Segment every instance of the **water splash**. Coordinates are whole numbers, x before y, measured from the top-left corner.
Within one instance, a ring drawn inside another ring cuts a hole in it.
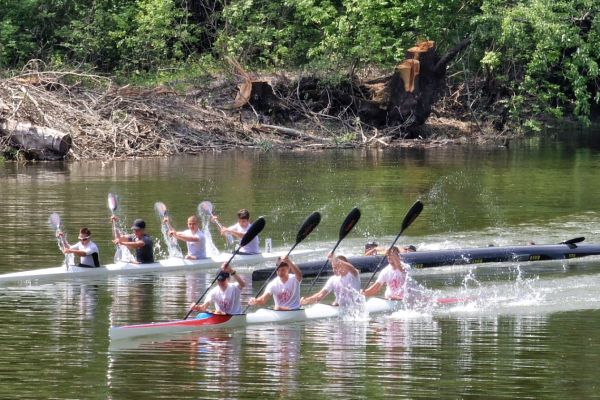
[[[204,214],[200,214],[202,222],[202,230],[205,236],[205,244],[206,254],[209,258],[217,256],[221,253],[220,252],[214,243],[212,237],[209,227],[210,217]]]

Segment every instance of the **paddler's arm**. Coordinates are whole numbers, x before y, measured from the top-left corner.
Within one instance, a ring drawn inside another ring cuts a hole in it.
[[[291,271],[292,271],[295,276],[297,281],[301,283],[302,279],[303,276],[301,271],[297,265],[287,257],[285,257],[281,260],[285,260],[290,266]]]
[[[207,309],[210,303],[208,301],[202,304],[198,304],[192,303],[190,308],[195,311],[201,312],[205,312]]]
[[[359,270],[352,265],[351,263],[344,261],[336,257],[333,259],[336,264],[336,266],[341,269],[339,270],[345,271],[351,274],[356,277],[359,275]]]
[[[383,285],[377,282],[375,282],[368,287],[368,288],[361,292],[365,296],[373,296],[377,294],[380,290],[382,286]]]
[[[321,301],[329,292],[323,288],[318,292],[308,297],[302,297],[300,301],[301,306],[302,305],[306,305],[315,303]]]
[[[266,292],[257,298],[253,298],[255,297],[250,298],[248,302],[249,305],[264,305],[266,302],[271,296],[271,294],[267,292]]]
[[[238,284],[240,290],[244,288],[245,286],[245,281],[239,276],[235,270],[233,270],[229,264],[224,263],[221,267],[222,271],[229,273],[234,278]]]
[[[120,236],[112,241],[114,242],[112,243],[123,245],[130,249],[134,249],[144,247],[145,243],[143,240],[139,240],[137,239],[133,241],[130,241],[130,237],[126,236]]]

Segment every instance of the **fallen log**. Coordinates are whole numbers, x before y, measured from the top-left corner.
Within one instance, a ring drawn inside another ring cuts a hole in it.
[[[72,140],[71,135],[52,128],[33,125],[29,123],[12,120],[0,120],[0,133],[9,139],[10,146],[25,154],[28,159],[56,161],[55,160],[64,159],[72,146]]]

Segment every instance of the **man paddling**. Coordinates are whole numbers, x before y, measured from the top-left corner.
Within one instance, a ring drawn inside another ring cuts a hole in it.
[[[343,256],[334,256],[331,252],[328,256],[329,262],[331,263],[334,275],[329,278],[323,288],[318,292],[308,297],[301,298],[301,305],[306,305],[321,301],[324,297],[333,292],[335,296],[335,300],[333,305],[338,305],[344,307],[351,306],[354,302],[355,294],[359,294],[360,287],[359,271]]]
[[[78,240],[79,238],[79,242],[73,245],[68,244],[64,238],[64,233],[59,231],[58,236],[63,238],[65,245],[63,249],[63,254],[73,254],[80,257],[79,267],[93,268],[100,267],[99,256],[99,251],[97,246],[91,239],[91,232],[88,228],[84,227],[80,229]]]
[[[117,237],[113,239],[113,243],[123,245],[130,249],[135,249],[136,262],[141,264],[152,263],[154,262],[153,249],[153,241],[145,232],[146,225],[144,220],[140,219],[136,219],[132,225],[133,235],[121,235],[121,233],[117,231],[116,233]],[[116,221],[118,217],[114,215],[110,217],[112,221]]]
[[[402,300],[404,293],[404,287],[405,285],[407,272],[405,267],[400,258],[400,249],[396,246],[392,246],[387,253],[387,259],[389,263],[379,274],[377,280],[362,292],[365,296],[375,296],[385,284],[386,288],[384,296],[387,300]]]
[[[235,270],[233,270],[229,264],[223,263],[220,271],[216,278],[217,286],[210,290],[204,303],[199,305],[193,304],[190,308],[195,311],[205,312],[210,304],[214,304],[216,313],[225,314],[241,314],[242,310],[240,301],[241,291],[245,286],[245,282],[241,277],[237,275]],[[229,277],[235,278],[236,282],[229,284]]]
[[[295,310],[300,308],[300,284],[302,280],[302,273],[296,264],[287,257],[278,258],[276,270],[277,277],[267,285],[263,294],[257,298],[251,298],[248,303],[250,305],[264,305],[269,298],[273,297],[275,305],[274,310]],[[290,270],[293,273],[290,275]]]
[[[199,229],[198,218],[194,215],[188,218],[187,223],[188,229],[180,232],[176,231],[173,227],[168,216],[164,217],[164,222],[167,226],[169,230],[169,235],[179,240],[186,242],[188,253],[185,258],[188,259],[202,259],[206,258],[206,239],[204,233]]]
[[[221,236],[231,235],[239,240],[242,238],[251,226],[249,210],[242,209],[237,212],[237,223],[229,227],[221,227],[220,232]],[[258,235],[256,236],[246,245],[241,248],[238,252],[238,254],[259,254],[260,252]],[[218,223],[218,216],[212,216],[212,220]]]

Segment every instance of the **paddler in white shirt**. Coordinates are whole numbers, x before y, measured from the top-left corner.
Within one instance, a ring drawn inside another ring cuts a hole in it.
[[[396,246],[394,246],[387,251],[387,259],[389,263],[379,274],[377,280],[362,292],[366,296],[373,296],[378,294],[381,288],[385,285],[386,287],[384,297],[389,300],[402,300],[404,295],[404,288],[406,280],[407,270],[402,262],[400,258],[400,249]]]
[[[79,242],[73,245],[69,245],[65,240],[65,246],[63,250],[63,254],[73,254],[80,257],[80,262],[77,266],[81,267],[94,268],[100,267],[98,252],[99,253],[97,245],[91,240],[91,232],[88,228],[84,227],[80,229],[78,240],[79,238]],[[64,238],[64,233],[59,231],[58,236]]]
[[[199,305],[192,305],[192,309],[195,311],[205,312],[210,304],[214,304],[216,313],[225,314],[241,314],[242,310],[240,301],[241,291],[245,286],[245,282],[227,263],[223,263],[220,271],[216,278],[217,286],[211,289],[208,293],[205,302]],[[234,278],[236,282],[229,283],[230,276]]]
[[[277,277],[267,284],[264,294],[256,298],[250,298],[248,305],[264,305],[269,298],[273,297],[275,305],[273,310],[295,310],[300,308],[300,284],[302,280],[302,273],[296,264],[287,257],[277,259],[276,268]]]
[[[186,242],[188,253],[185,258],[188,259],[203,259],[207,258],[206,253],[206,241],[204,233],[199,228],[198,218],[194,215],[188,218],[187,223],[188,229],[180,232],[176,231],[173,227],[168,216],[164,218],[164,223],[166,223],[169,229],[169,235],[179,240]]]
[[[306,305],[321,301],[324,297],[333,292],[335,296],[335,300],[333,305],[339,305],[343,307],[352,305],[355,297],[354,294],[358,294],[360,290],[360,284],[359,271],[343,256],[334,256],[331,252],[328,256],[329,262],[331,263],[334,275],[329,278],[322,289],[318,292],[308,297],[301,298],[301,304]]]
[[[238,222],[230,227],[222,227],[219,233],[223,236],[230,235],[241,241],[242,238],[251,226],[249,210],[244,209],[240,209],[237,214]],[[259,238],[258,235],[238,251],[238,254],[260,254]],[[216,216],[212,216],[213,221],[218,222],[218,217]]]

